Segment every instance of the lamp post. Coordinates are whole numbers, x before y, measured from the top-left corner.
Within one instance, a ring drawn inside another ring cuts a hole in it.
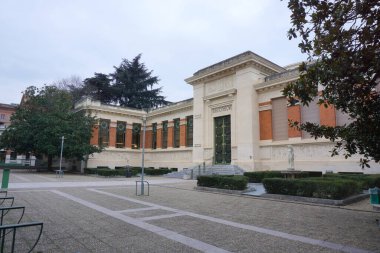
[[[64,136],[62,136],[61,139],[61,147],[60,160],[60,164],[59,175],[62,175],[62,158],[63,150],[64,140]]]
[[[143,135],[142,152],[142,159],[141,176],[141,195],[144,195],[144,160],[145,148],[145,144],[146,126],[146,115],[143,115]]]

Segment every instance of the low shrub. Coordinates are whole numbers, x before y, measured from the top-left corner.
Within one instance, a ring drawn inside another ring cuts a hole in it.
[[[111,169],[107,166],[97,166],[97,169]]]
[[[161,168],[157,169],[151,168],[146,168],[144,171],[145,174],[148,175],[162,175],[172,172],[167,168]]]
[[[263,184],[267,192],[273,194],[295,195],[296,196],[310,197],[332,199],[342,199],[352,195],[360,192],[360,188],[358,183],[352,180],[344,179],[339,179],[339,178],[327,180],[317,179],[289,179],[271,178],[267,178],[263,180]]]
[[[170,168],[170,171],[173,172],[177,172],[178,170],[178,168]]]
[[[97,169],[95,168],[85,168],[84,171],[85,174],[97,174]]]
[[[352,180],[358,183],[360,188],[363,189],[367,189],[376,187],[380,187],[380,174],[356,174],[350,173],[352,174],[345,173],[347,174],[326,174],[325,173],[324,178],[329,179],[333,178],[344,179]]]
[[[258,171],[256,172],[246,172],[245,171],[244,176],[248,177],[249,182],[252,183],[261,183],[264,178],[282,178],[284,177],[282,173],[279,171]]]
[[[118,176],[119,174],[119,172],[120,170],[103,169],[98,169],[97,172],[98,175],[101,176],[108,176],[106,177],[113,176]]]
[[[234,190],[242,190],[246,189],[248,181],[248,177],[238,175],[232,176],[213,175],[211,176],[198,176],[197,179],[197,185],[199,186],[215,188]]]

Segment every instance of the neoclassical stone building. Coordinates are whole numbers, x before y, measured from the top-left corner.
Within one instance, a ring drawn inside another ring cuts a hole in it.
[[[102,153],[91,156],[88,161],[87,167],[106,166],[112,167],[130,165],[137,166],[141,165],[141,150],[143,117],[146,117],[145,166],[150,167],[188,168],[202,164],[237,165],[247,171],[260,170],[283,170],[287,168],[287,145],[291,144],[294,149],[296,169],[308,171],[362,172],[358,162],[360,157],[354,157],[347,160],[341,156],[331,157],[330,150],[334,144],[324,139],[313,140],[308,133],[302,132],[288,126],[288,119],[303,122],[313,122],[331,126],[341,125],[349,121],[347,116],[337,111],[333,107],[325,108],[314,103],[307,107],[300,105],[289,106],[281,91],[287,83],[298,78],[297,64],[282,67],[252,52],[248,51],[197,71],[184,81],[193,86],[193,98],[154,110],[148,113],[140,110],[103,105],[96,101],[84,100],[77,104],[77,110],[85,110],[100,119],[90,142],[95,145],[101,143],[108,146]],[[366,173],[380,173],[380,166],[371,163],[371,168],[364,171]]]

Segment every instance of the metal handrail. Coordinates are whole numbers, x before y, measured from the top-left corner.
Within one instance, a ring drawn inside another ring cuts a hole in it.
[[[12,207],[14,203],[14,197],[0,197],[0,207],[4,204],[5,200],[11,199],[12,201],[10,205],[10,207]]]
[[[0,207],[0,215],[1,213],[0,220],[0,226],[3,225],[5,215],[6,215],[12,210],[17,210],[21,209],[22,211],[21,215],[17,223],[18,224],[19,224],[24,215],[25,211],[25,206],[16,206],[12,207]]]
[[[43,223],[41,222],[33,222],[29,223],[15,224],[0,226],[1,244],[0,253],[4,253],[5,239],[5,235],[11,233],[9,232],[13,232],[12,237],[11,252],[14,253],[15,249],[16,230],[19,228],[29,227],[34,226],[40,226],[40,231],[35,243],[32,247],[28,252],[28,253],[32,252],[35,247],[38,243],[41,237],[43,228]],[[9,230],[7,233],[5,231]]]
[[[149,197],[149,190],[150,186],[149,182],[144,180],[144,181],[139,180],[137,181],[136,182],[136,196],[139,196],[143,194],[138,194],[138,183],[146,183],[148,187],[147,197],[148,195]]]

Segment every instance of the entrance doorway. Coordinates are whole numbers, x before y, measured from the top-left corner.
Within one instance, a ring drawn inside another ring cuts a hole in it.
[[[214,158],[215,164],[230,164],[231,162],[231,119],[230,115],[226,115],[228,116],[223,116],[214,118]]]

